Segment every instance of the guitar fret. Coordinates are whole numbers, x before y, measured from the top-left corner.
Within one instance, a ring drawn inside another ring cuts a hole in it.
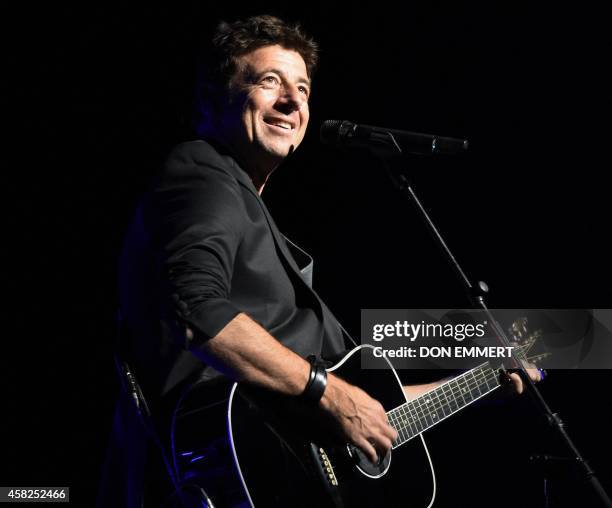
[[[399,406],[388,413],[389,422],[398,431],[398,437],[392,445],[398,446],[426,430],[440,421],[458,411],[499,386],[497,372],[489,367],[487,363],[475,368],[414,399]]]
[[[464,407],[467,403],[464,397],[461,385],[460,385],[459,381],[456,380],[454,383],[454,390],[458,397],[458,401],[459,407],[460,408]]]
[[[425,429],[419,415],[418,409],[415,405],[411,403],[408,407],[409,412],[412,414],[415,425],[418,431],[421,432]]]
[[[402,441],[405,441],[409,439],[409,437],[407,429],[405,425],[406,417],[403,411],[400,406],[399,416],[400,422],[400,426],[398,430]]]
[[[497,388],[498,384],[497,380],[497,376],[493,376],[492,379],[489,377],[487,377],[487,388],[490,390]],[[492,386],[489,385],[489,382],[491,382]]]
[[[433,411],[431,414],[432,421],[435,423],[444,418],[443,412],[441,417],[440,412],[439,401],[434,390],[430,393],[429,400]]]
[[[407,431],[404,425],[403,420],[401,409],[401,406],[390,412],[391,418],[391,423],[394,428],[398,431],[398,437],[395,444],[399,443],[400,444],[405,441],[409,439]]]
[[[439,419],[444,419],[447,415],[446,411],[445,410],[445,404],[441,397],[441,390],[437,389],[434,392],[434,394],[436,399],[436,403],[438,406],[437,412],[438,412]]]
[[[474,399],[469,385],[465,376],[463,376],[461,382],[461,384],[462,394],[466,403],[467,404],[471,403]]]
[[[451,411],[451,414],[456,411],[458,410],[458,404],[453,392],[452,391],[448,386],[447,384],[443,384],[442,388],[445,394],[446,399],[450,401],[449,402],[448,404]]]
[[[419,431],[417,423],[417,416],[414,411],[410,411],[411,407],[403,404],[402,409],[408,420],[410,427],[412,435],[416,435]]]
[[[416,413],[418,416],[419,423],[421,423],[423,430],[427,429],[430,425],[427,419],[427,414],[424,409],[421,403],[421,398],[417,398],[414,402],[413,407],[415,407]]]
[[[479,398],[482,394],[482,393],[480,389],[479,383],[475,376],[473,372],[471,374],[472,379],[475,381],[475,385],[473,389],[472,387],[470,391],[472,397],[475,399]]]
[[[401,426],[397,410],[396,410],[392,412],[392,425],[398,432],[398,441],[401,441],[403,438]]]
[[[414,417],[411,413],[407,412],[405,406],[400,406],[402,407],[402,411],[405,416],[406,420],[408,424],[409,432],[409,438],[416,434],[416,427],[414,423]]]
[[[425,420],[426,426],[427,427],[431,426],[432,425],[434,420],[429,406],[430,400],[429,398],[424,398],[422,399],[418,399],[420,404],[420,408]]]
[[[421,433],[424,429],[417,410],[412,403],[405,403],[402,407],[405,412],[409,415],[412,426],[414,426],[415,430],[415,434]]]
[[[395,410],[392,410],[387,413],[388,424],[397,429],[397,425],[395,417]]]
[[[438,392],[438,397],[440,398],[444,415],[445,417],[451,414],[451,412],[449,408],[449,401],[443,387],[439,387],[436,391]],[[444,398],[443,403],[442,401],[442,397]],[[447,412],[447,408],[448,410],[448,415]]]
[[[410,427],[412,431],[412,435],[417,435],[423,428],[419,429],[420,422],[419,421],[416,413],[411,406],[407,403],[402,406],[403,409],[407,415],[410,423]]]

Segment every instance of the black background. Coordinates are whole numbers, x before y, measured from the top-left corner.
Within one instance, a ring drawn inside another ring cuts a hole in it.
[[[394,193],[376,161],[361,153],[342,153],[319,145],[318,126],[327,118],[468,138],[471,152],[464,158],[408,159],[417,191],[469,276],[490,284],[490,307],[611,308],[608,244],[609,98],[609,39],[601,12],[584,4],[579,10],[531,3],[471,4],[441,3],[299,4],[284,6],[216,7],[194,2],[162,7],[90,6],[41,8],[30,4],[4,15],[5,62],[10,87],[5,96],[9,131],[4,152],[5,251],[10,255],[2,270],[6,297],[4,386],[8,391],[3,417],[3,485],[70,485],[74,506],[92,506],[117,389],[113,368],[116,257],[134,204],[173,143],[187,139],[195,41],[208,36],[218,20],[265,12],[300,21],[321,45],[321,65],[314,79],[310,130],[300,150],[275,174],[263,195],[282,230],[315,257],[315,287],[351,331],[358,333],[360,308],[461,308],[469,304],[413,212]],[[477,407],[432,431],[432,454],[439,476],[440,506],[540,506],[541,475],[527,465],[530,452],[564,453],[547,436],[525,397]],[[552,372],[541,388],[553,408],[560,411],[579,446],[611,490],[607,453],[610,449],[606,412],[612,410],[608,372]],[[583,492],[568,479],[551,483],[570,507]]]

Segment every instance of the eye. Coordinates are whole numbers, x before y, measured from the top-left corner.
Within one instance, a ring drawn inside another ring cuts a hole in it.
[[[278,79],[274,76],[267,76],[262,79],[262,83],[263,83],[268,86],[276,86],[280,83]]]
[[[309,96],[309,89],[307,87],[303,86],[299,86],[299,88],[298,88],[300,92],[307,96]]]

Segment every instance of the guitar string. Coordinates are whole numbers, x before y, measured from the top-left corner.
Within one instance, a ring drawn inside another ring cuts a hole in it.
[[[398,432],[398,439],[394,442],[394,446],[402,444],[416,435],[426,430],[438,422],[465,407],[475,400],[489,393],[499,386],[497,371],[490,368],[489,363],[485,363],[453,379],[428,393],[431,402],[424,405],[420,403],[421,396],[388,412],[391,422]],[[524,344],[516,347],[518,356],[524,355]],[[457,400],[457,394],[463,399],[463,403]],[[434,415],[429,423],[427,419],[430,414]],[[481,388],[486,385],[485,393],[482,393]],[[470,398],[467,402],[465,395],[469,393]],[[478,389],[478,394],[474,396],[474,389]],[[440,409],[443,416],[438,419]],[[460,382],[464,382],[464,387],[460,386]],[[455,385],[454,391],[452,385],[453,381]],[[493,387],[488,385],[492,381]],[[476,379],[477,374],[481,379]],[[472,379],[468,381],[470,375]]]
[[[434,424],[466,406],[478,398],[488,393],[499,386],[496,372],[486,363],[453,379],[428,393],[421,396],[390,411],[391,421],[399,434],[398,438],[394,443],[394,447],[402,444],[416,435],[426,430]],[[456,399],[459,395],[464,403]],[[452,400],[448,399],[450,394]]]
[[[430,427],[497,387],[492,377],[487,377],[480,373],[478,380],[473,373],[470,380],[468,376],[460,380],[464,382],[462,387],[455,379],[456,390],[460,387],[460,396],[464,402],[458,401],[453,395],[453,401],[449,400],[448,393],[454,395],[452,391],[446,392],[447,384],[429,393],[414,404],[398,408],[392,413],[392,420],[398,431],[398,439],[394,442],[395,447],[402,444],[416,435],[426,430]],[[465,396],[468,392],[471,397],[468,401]],[[490,388],[489,384],[492,380],[494,387]],[[399,413],[399,418],[395,415]]]
[[[424,407],[417,398],[410,404],[405,404],[395,411],[400,413],[400,421],[399,430],[402,440],[406,440],[404,433],[408,434],[408,438],[419,432],[424,430],[430,424],[427,420],[427,415],[425,414]],[[411,432],[406,432],[407,429]]]
[[[457,399],[451,391],[456,407],[453,408],[444,391],[445,386],[440,387],[412,401],[420,424],[425,423],[424,430],[468,404],[477,398],[483,395],[482,388],[486,385],[486,393],[490,392],[488,382],[493,379],[487,376],[492,373],[486,373],[481,370],[478,374],[478,379],[473,371],[464,374],[447,383],[450,387],[454,382],[455,388],[455,392],[463,399],[463,403]],[[443,393],[446,401],[442,399]]]
[[[401,425],[401,421],[409,423],[409,429],[412,434],[408,439],[414,435],[425,430],[437,422],[464,407],[480,397],[488,393],[499,386],[497,379],[497,371],[490,368],[489,363],[485,363],[463,374],[428,393],[435,404],[422,405],[418,398],[410,402],[415,402],[414,407],[396,408],[400,415],[400,425],[404,431],[407,426]],[[524,356],[524,346],[517,346],[517,357]],[[485,394],[481,393],[480,387],[484,384],[488,385]],[[447,387],[451,386],[451,382],[455,382],[455,392],[450,388],[447,394]],[[441,409],[443,415],[438,421],[434,419]],[[429,414],[433,414],[432,423],[429,423],[427,418]],[[463,400],[463,404],[457,400],[456,391]],[[470,394],[470,400],[466,400],[465,394]],[[453,397],[453,401],[449,401],[448,393]],[[489,387],[489,381],[493,381],[493,387]],[[478,389],[478,394],[474,396],[474,389]],[[452,408],[452,402],[458,407]],[[426,423],[423,429],[422,419]],[[417,423],[421,426],[421,430],[417,428]],[[483,379],[476,379],[476,374]],[[451,410],[447,416],[446,409]],[[446,402],[442,401],[442,394]],[[418,431],[415,433],[412,426]],[[491,379],[487,378],[491,374]],[[473,380],[475,385],[471,384]],[[408,415],[405,410],[408,409]]]
[[[450,401],[446,391],[447,386],[451,383],[447,383],[439,387],[418,400],[413,401],[412,407],[408,405],[398,408],[392,413],[393,421],[399,423],[400,436],[403,441],[407,438],[403,434],[407,433],[409,438],[436,422],[435,417],[436,412],[442,411],[441,418],[445,417],[457,410],[460,404],[456,400]],[[478,377],[482,378],[483,383],[473,375],[469,385],[466,384],[471,392],[483,385],[487,383],[487,378],[480,373]],[[433,415],[428,420],[428,412]],[[459,386],[458,380],[455,380],[455,384]],[[399,412],[399,422],[396,416]],[[468,402],[464,398],[464,403]],[[427,403],[422,404],[423,400]],[[466,375],[464,379],[468,379]]]
[[[471,371],[418,398],[418,403],[414,405],[415,409],[407,419],[400,420],[401,436],[401,444],[415,435],[432,426],[439,421],[492,390],[499,386],[495,381],[496,376],[493,371],[486,372],[481,369],[477,378],[475,372]],[[459,387],[459,395],[463,400],[463,405],[453,396],[456,407],[452,407],[445,390],[453,381],[456,386],[455,393]],[[411,426],[416,427],[416,423],[420,423],[421,429],[415,433]],[[408,427],[410,431],[407,438],[403,435]],[[426,398],[430,400],[425,404],[420,403]],[[468,393],[472,396],[468,401],[465,396]],[[493,389],[488,385],[493,381]],[[434,418],[437,413],[440,419]],[[441,399],[443,394],[446,402]],[[438,414],[441,409],[442,415]]]

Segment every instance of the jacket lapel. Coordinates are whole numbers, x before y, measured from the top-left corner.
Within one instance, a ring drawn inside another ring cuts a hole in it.
[[[233,176],[253,195],[259,204],[271,230],[276,246],[283,259],[299,277],[303,280],[302,275],[293,257],[290,253],[284,238],[275,223],[260,195],[259,195],[247,173],[239,167],[232,157],[227,157],[231,163]]]

